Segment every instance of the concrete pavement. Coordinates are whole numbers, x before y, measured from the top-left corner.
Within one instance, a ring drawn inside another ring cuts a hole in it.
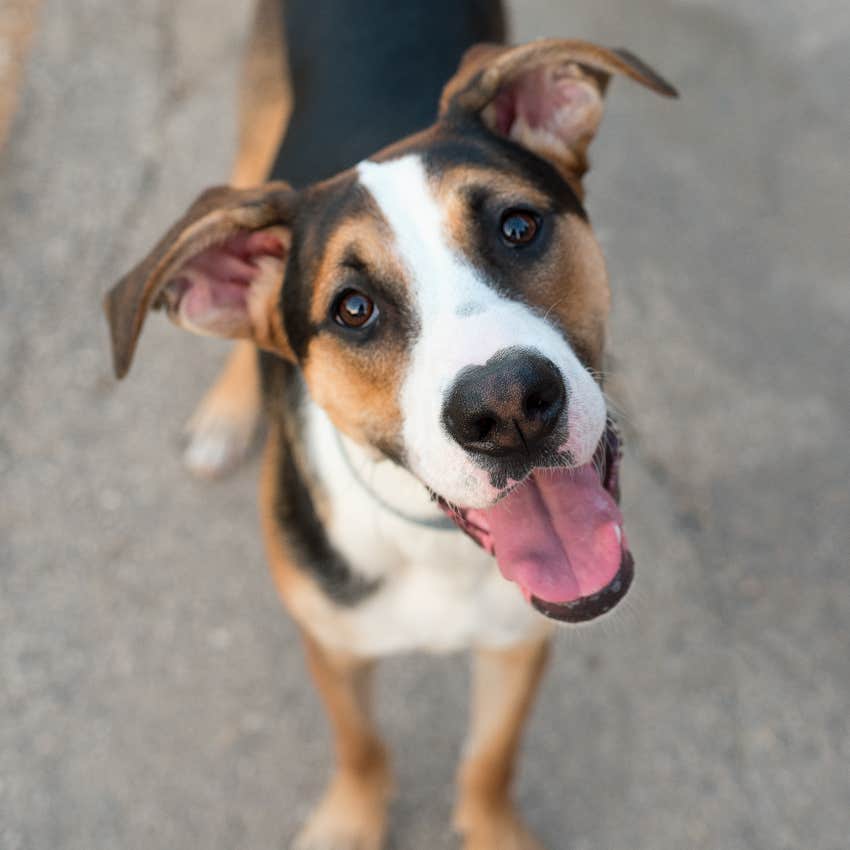
[[[678,84],[684,97],[674,105],[617,80],[595,152],[588,205],[609,257],[616,306],[612,334],[617,383],[631,434],[624,505],[640,579],[624,613],[608,626],[563,635],[528,736],[518,793],[529,819],[552,850],[846,850],[850,843],[850,661],[848,392],[850,136],[850,8],[840,0],[768,4],[681,0],[516,0],[516,39],[560,33],[628,46]],[[280,609],[264,564],[255,515],[256,458],[226,482],[208,486],[188,479],[179,462],[179,429],[222,359],[223,348],[151,320],[130,379],[119,387],[111,377],[99,297],[201,188],[226,176],[232,150],[234,79],[248,9],[225,0],[44,1],[10,138],[0,160],[0,849],[12,850],[137,848],[243,850],[284,846],[324,785],[330,752],[316,697],[306,682],[295,631]],[[402,658],[384,665],[380,687],[381,721],[396,754],[399,794],[393,809],[392,846],[398,850],[439,850],[456,846],[448,828],[453,770],[465,723],[465,659]]]

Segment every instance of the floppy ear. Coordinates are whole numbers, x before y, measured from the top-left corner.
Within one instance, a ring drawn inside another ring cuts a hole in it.
[[[104,308],[110,327],[115,374],[121,379],[129,370],[136,344],[149,309],[165,308],[173,322],[186,329],[200,334],[234,338],[252,338],[258,346],[291,358],[278,306],[285,266],[291,242],[290,226],[295,212],[296,193],[286,183],[276,182],[254,189],[239,190],[217,186],[204,192],[137,266],[128,273],[105,295]]]
[[[678,97],[674,88],[634,55],[623,49],[608,49],[579,40],[545,39],[514,48],[488,44],[477,45],[466,53],[456,74],[443,89],[440,105],[440,117],[450,119],[466,114],[476,114],[491,131],[516,142],[549,161],[567,177],[580,178],[587,169],[587,149],[597,130],[603,113],[603,97],[611,74],[622,74],[666,97]]]

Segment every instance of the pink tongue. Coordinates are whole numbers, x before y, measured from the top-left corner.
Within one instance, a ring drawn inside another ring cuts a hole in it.
[[[572,470],[536,470],[525,483],[484,513],[490,528],[498,564],[504,577],[517,583],[524,593],[552,603],[570,602],[596,593],[612,581],[621,564],[622,548],[620,534],[622,516],[616,503],[603,487],[592,463]]]

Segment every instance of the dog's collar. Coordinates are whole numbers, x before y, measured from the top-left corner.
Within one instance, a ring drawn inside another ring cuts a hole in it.
[[[457,530],[458,526],[450,517],[443,515],[436,517],[424,517],[414,516],[400,510],[386,500],[370,486],[360,473],[352,461],[339,431],[334,429],[338,447],[344,463],[352,476],[361,489],[382,509],[395,517],[408,523],[433,530],[448,531]]]

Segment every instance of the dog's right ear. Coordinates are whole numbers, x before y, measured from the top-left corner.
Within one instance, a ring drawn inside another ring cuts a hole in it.
[[[205,335],[252,339],[260,347],[293,360],[282,323],[279,304],[285,267],[291,243],[291,225],[296,209],[297,193],[285,183],[277,182],[253,189],[239,190],[219,186],[205,191],[136,267],[123,277],[105,296],[104,307],[110,327],[115,374],[121,379],[129,370],[136,344],[149,309],[164,308],[173,322],[188,330]]]

